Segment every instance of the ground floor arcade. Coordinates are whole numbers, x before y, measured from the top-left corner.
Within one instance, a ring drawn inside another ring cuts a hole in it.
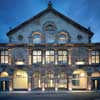
[[[16,91],[25,90],[29,91],[34,90],[43,90],[41,91],[50,90],[56,90],[54,91],[63,90],[71,90],[69,91],[74,90],[100,90],[100,73],[98,72],[94,72],[90,74],[88,74],[85,70],[81,69],[77,69],[73,71],[71,75],[66,74],[66,72],[62,71],[58,73],[54,74],[56,73],[52,71],[49,71],[45,73],[41,73],[40,71],[36,71],[30,75],[29,74],[27,71],[19,69],[19,70],[14,71],[12,76],[8,72],[4,71],[0,73],[0,91],[11,91],[18,90]]]

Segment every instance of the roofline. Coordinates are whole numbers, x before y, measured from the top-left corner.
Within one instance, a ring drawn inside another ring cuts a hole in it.
[[[15,32],[19,29],[21,28],[32,21],[33,20],[34,20],[38,17],[39,17],[43,14],[48,11],[52,11],[62,17],[63,17],[63,19],[71,24],[77,28],[89,34],[90,36],[90,38],[95,34],[90,30],[86,28],[78,23],[74,21],[68,17],[59,12],[51,6],[48,6],[47,8],[34,16],[28,20],[23,22],[24,23],[20,24],[14,28],[10,30],[7,34],[7,36],[9,36]]]

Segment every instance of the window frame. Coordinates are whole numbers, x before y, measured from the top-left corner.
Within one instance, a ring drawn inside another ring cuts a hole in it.
[[[0,50],[0,62],[1,64],[9,64],[9,52],[8,49],[2,49]],[[3,52],[3,54],[1,52]],[[6,59],[7,56],[7,59]],[[8,53],[6,54],[6,53]],[[3,58],[3,59],[2,58]],[[2,59],[2,60],[1,60]],[[7,62],[6,61],[7,61]]]
[[[57,62],[59,65],[64,65],[68,64],[68,50],[62,50],[57,50]],[[64,51],[66,51],[67,54],[66,55],[58,55],[60,54],[58,52],[61,51],[62,53],[63,54]],[[62,59],[61,63],[58,62],[60,62],[59,59],[60,56],[62,56]],[[66,56],[66,63],[64,63],[64,58],[63,57]]]
[[[42,50],[39,50],[33,49],[32,52],[32,64],[42,64],[43,60],[42,62]],[[35,56],[36,58],[36,62],[33,61],[34,59]],[[39,56],[41,58],[39,63]],[[33,54],[33,52],[36,52],[36,54]],[[41,52],[41,54],[38,53]]]

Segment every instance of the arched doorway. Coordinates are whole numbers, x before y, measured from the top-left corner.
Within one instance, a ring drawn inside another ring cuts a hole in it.
[[[37,71],[33,73],[32,80],[32,89],[40,89],[41,87],[41,73]]]
[[[9,76],[7,72],[2,72],[0,75],[0,91],[9,91]]]
[[[66,89],[67,87],[67,76],[65,72],[60,72],[58,75],[58,88],[61,89]]]
[[[94,74],[93,72],[91,76],[92,84],[92,89],[95,90],[100,90],[100,73],[98,72],[94,72]]]
[[[72,89],[79,89],[79,90],[83,89],[87,89],[87,72],[81,69],[78,69],[73,72],[72,85]]]
[[[27,90],[28,88],[28,75],[26,71],[20,70],[18,70],[14,72],[13,81],[13,90]]]

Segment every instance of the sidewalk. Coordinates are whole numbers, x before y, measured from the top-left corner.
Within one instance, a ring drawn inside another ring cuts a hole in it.
[[[85,92],[83,93],[87,92],[85,93],[90,92],[100,92],[100,90],[96,91],[79,91],[73,90],[75,91],[12,91],[0,92],[1,93],[42,93],[40,94],[45,93],[75,93],[80,92],[78,93]]]

